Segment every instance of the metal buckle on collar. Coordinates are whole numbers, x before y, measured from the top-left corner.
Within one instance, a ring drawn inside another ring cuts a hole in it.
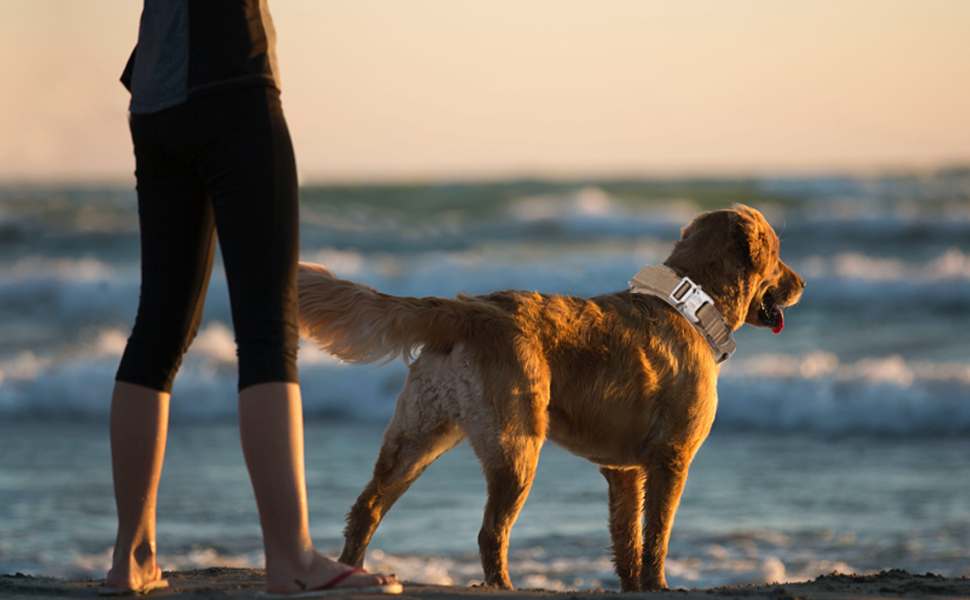
[[[698,323],[700,320],[697,313],[704,304],[713,304],[713,300],[709,295],[702,291],[701,287],[685,276],[681,282],[669,295],[669,300],[687,319],[693,323]]]

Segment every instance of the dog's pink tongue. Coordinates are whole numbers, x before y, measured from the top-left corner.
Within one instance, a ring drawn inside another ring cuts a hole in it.
[[[777,312],[777,323],[772,329],[773,334],[779,334],[783,330],[784,326],[784,316],[782,310],[778,307],[774,307],[772,310]]]

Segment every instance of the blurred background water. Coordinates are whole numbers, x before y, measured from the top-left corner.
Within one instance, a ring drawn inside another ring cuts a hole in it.
[[[742,201],[762,211],[782,238],[781,257],[809,282],[801,304],[788,310],[782,335],[745,326],[736,334],[739,350],[722,370],[715,428],[695,461],[675,526],[667,568],[670,585],[686,587],[803,579],[834,570],[862,572],[891,567],[956,575],[970,574],[970,206],[970,171],[895,176],[554,182],[312,187],[302,189],[301,257],[392,294],[449,296],[511,288],[585,296],[619,290],[642,265],[662,262],[692,214]],[[0,571],[100,578],[109,563],[114,521],[106,424],[112,379],[137,307],[139,247],[134,193],[126,189],[0,187]],[[163,568],[262,564],[259,527],[235,428],[235,353],[225,281],[217,263],[202,326],[173,389],[171,438],[159,503],[159,542]],[[399,362],[382,367],[344,365],[305,343],[301,349],[300,370],[308,425],[307,444],[312,527],[320,546],[339,552],[343,516],[367,481],[406,369]],[[512,577],[517,586],[557,589],[618,588],[607,553],[606,486],[594,466],[549,445],[544,451],[534,489],[512,534]],[[371,566],[391,568],[409,580],[462,584],[481,579],[475,542],[485,498],[484,483],[472,452],[464,445],[439,459],[390,513],[372,543]]]

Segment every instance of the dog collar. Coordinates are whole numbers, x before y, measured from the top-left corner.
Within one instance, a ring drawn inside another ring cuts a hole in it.
[[[629,282],[631,292],[655,296],[664,300],[685,317],[695,330],[702,334],[710,346],[716,364],[721,364],[733,354],[736,348],[731,329],[715,307],[713,299],[688,277],[678,277],[670,268],[663,265],[649,265],[642,268]]]

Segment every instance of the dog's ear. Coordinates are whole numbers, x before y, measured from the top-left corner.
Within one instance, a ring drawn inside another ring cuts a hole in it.
[[[732,252],[728,251],[733,243],[731,232],[731,220],[734,214],[730,211],[721,210],[698,214],[681,232],[681,239],[675,243],[673,251],[665,264],[689,272],[695,272],[699,269],[719,272],[732,268],[727,262],[736,260]]]
[[[736,204],[732,208],[731,234],[743,262],[751,266],[755,271],[764,272],[770,267],[776,244],[771,243],[775,238],[770,230],[770,226],[760,213],[744,205]]]
[[[729,230],[731,217],[726,210],[700,213],[686,226],[681,229],[681,240],[677,245],[692,248],[692,253],[706,260],[709,254],[722,254]]]

